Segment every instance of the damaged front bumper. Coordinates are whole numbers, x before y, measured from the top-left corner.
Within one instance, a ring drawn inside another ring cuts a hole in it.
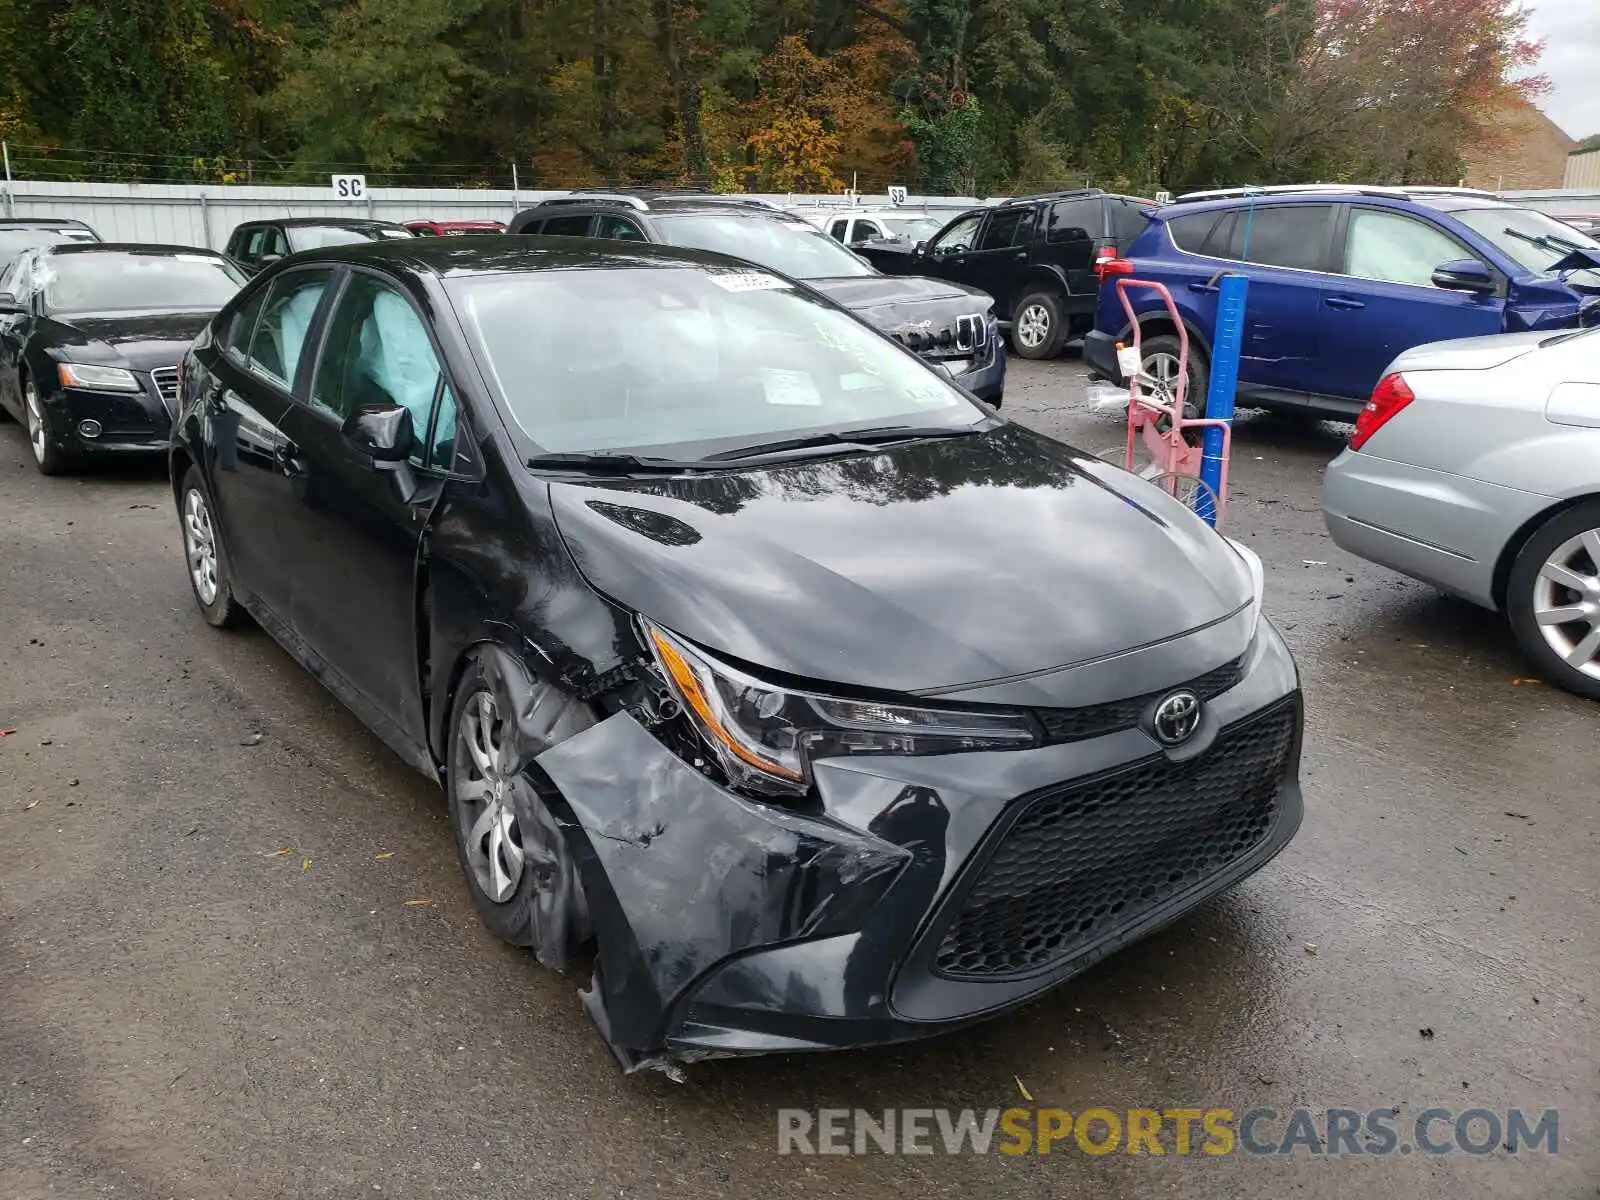
[[[728,1055],[852,1047],[911,1039],[959,1027],[1035,997],[1262,867],[1299,826],[1300,703],[1295,669],[1277,632],[1264,620],[1235,686],[1209,701],[1201,732],[1178,750],[1164,751],[1140,728],[1034,749],[916,757],[874,756],[815,762],[816,802],[795,808],[750,800],[725,789],[688,764],[624,711],[542,753],[535,761],[560,793],[550,797],[570,849],[599,956],[585,1004],[625,1070]]]

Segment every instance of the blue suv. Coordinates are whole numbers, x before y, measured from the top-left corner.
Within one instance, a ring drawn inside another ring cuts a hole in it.
[[[1190,338],[1189,408],[1203,415],[1220,275],[1242,271],[1250,280],[1237,395],[1238,406],[1270,408],[1322,418],[1354,419],[1395,355],[1418,344],[1462,337],[1589,324],[1600,318],[1600,242],[1538,211],[1502,203],[1488,193],[1454,189],[1323,187],[1200,192],[1148,213],[1148,225],[1119,258],[1104,264],[1095,328],[1085,339],[1084,356],[1092,374],[1121,383],[1114,345],[1130,340],[1130,327],[1113,283],[1118,274],[1162,282],[1170,289]],[[1143,373],[1158,381],[1176,381],[1179,339],[1163,303],[1152,291],[1130,293],[1141,328]]]

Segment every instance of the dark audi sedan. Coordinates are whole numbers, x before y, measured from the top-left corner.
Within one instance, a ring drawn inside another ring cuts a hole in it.
[[[43,474],[67,473],[91,458],[166,453],[178,387],[178,366],[195,335],[237,291],[246,275],[216,252],[182,246],[112,243],[61,243],[25,251],[0,274],[0,405],[24,423],[36,465]]]
[[[252,615],[404,758],[443,785],[471,900],[491,930],[559,970],[592,939],[595,971],[582,1000],[624,1068],[663,1067],[719,1055],[859,1046],[946,1031],[1029,1000],[1263,866],[1298,828],[1301,707],[1295,665],[1261,608],[1261,565],[1149,484],[994,415],[913,354],[807,287],[736,260],[690,249],[485,237],[316,250],[268,269],[219,314],[187,360],[171,470],[189,573],[201,611],[217,627]]]

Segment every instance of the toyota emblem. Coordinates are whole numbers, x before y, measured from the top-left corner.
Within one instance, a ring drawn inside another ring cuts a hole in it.
[[[1154,712],[1152,723],[1154,735],[1161,744],[1170,747],[1178,746],[1193,736],[1200,723],[1202,707],[1199,697],[1190,691],[1184,690],[1171,693],[1160,701]]]

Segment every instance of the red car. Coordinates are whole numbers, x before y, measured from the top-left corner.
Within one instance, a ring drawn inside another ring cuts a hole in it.
[[[503,233],[506,228],[504,222],[494,221],[456,220],[436,220],[422,219],[403,223],[415,236],[453,236]]]

